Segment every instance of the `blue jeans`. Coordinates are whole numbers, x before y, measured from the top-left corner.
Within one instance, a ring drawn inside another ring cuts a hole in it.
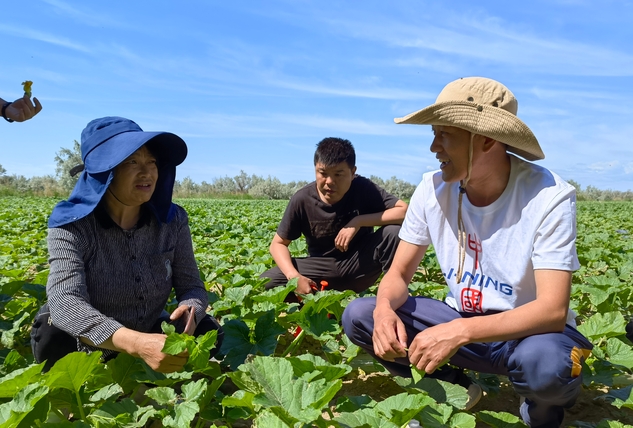
[[[472,343],[460,348],[449,362],[458,367],[481,372],[508,376],[518,394],[526,399],[519,410],[524,421],[529,427],[560,427],[564,416],[564,408],[572,407],[580,391],[582,379],[578,369],[572,371],[573,361],[581,365],[583,358],[578,361],[578,353],[572,357],[572,349],[591,350],[593,345],[573,327],[566,326],[564,332],[540,334],[503,342]],[[410,364],[407,358],[400,358],[392,362],[382,360],[374,355],[372,338],[375,297],[354,299],[346,308],[342,320],[344,330],[351,341],[364,349],[383,365],[394,375],[411,377]],[[396,312],[405,325],[409,344],[419,332],[427,328],[469,315],[458,312],[441,301],[423,297],[410,297]],[[445,368],[434,373],[431,377],[463,385],[456,370]]]

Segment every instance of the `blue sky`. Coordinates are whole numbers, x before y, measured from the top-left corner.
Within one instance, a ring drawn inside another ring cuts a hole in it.
[[[445,84],[462,76],[485,76],[504,82],[519,100],[519,117],[533,129],[547,157],[540,164],[584,186],[622,190],[633,189],[633,1],[558,0],[521,2],[495,1],[281,1],[120,1],[22,0],[4,3],[0,15],[0,97],[12,100],[22,95],[21,81],[33,80],[33,94],[41,100],[45,109],[33,120],[21,124],[0,122],[0,163],[9,174],[34,175],[54,174],[54,155],[62,147],[70,147],[90,119],[112,115],[128,117],[148,131],[171,131],[186,139],[190,155],[178,171],[179,179],[189,176],[196,182],[241,172],[276,177],[284,181],[313,179],[312,157],[316,143],[326,136],[349,138],[356,147],[360,175],[395,176],[417,184],[424,172],[437,169],[438,163],[429,149],[431,134],[429,126],[395,125],[393,119],[430,105]]]

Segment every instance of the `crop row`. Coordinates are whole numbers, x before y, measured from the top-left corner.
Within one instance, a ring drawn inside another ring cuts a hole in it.
[[[380,367],[367,362],[358,348],[347,340],[338,322],[345,306],[355,296],[350,292],[326,291],[306,298],[302,306],[284,302],[294,285],[267,291],[258,276],[273,264],[267,248],[287,202],[281,201],[180,200],[189,214],[195,253],[211,302],[210,311],[223,322],[225,333],[222,362],[201,358],[214,344],[214,334],[195,339],[169,332],[170,351],[176,353],[187,347],[192,357],[182,373],[158,375],[138,360],[123,354],[103,365],[98,354],[71,354],[46,373],[33,361],[29,341],[29,328],[35,313],[44,301],[47,273],[46,220],[56,200],[40,198],[0,198],[0,427],[63,426],[137,427],[150,426],[228,426],[295,427],[305,426],[386,427],[404,426],[413,416],[430,427],[523,426],[516,416],[484,409],[471,414],[462,410],[467,398],[463,388],[418,376],[411,379],[394,378],[399,393],[385,399],[370,393],[353,397],[345,394],[345,383],[358,381],[366,370],[380,371]],[[574,422],[579,427],[620,427],[633,421],[632,377],[633,349],[624,335],[626,323],[633,310],[633,217],[628,203],[604,203],[584,202],[578,204],[578,232],[577,247],[582,267],[573,276],[572,307],[579,314],[580,330],[595,344],[595,350],[582,369],[586,391],[601,391],[599,400],[612,404],[606,419]],[[445,292],[438,264],[431,249],[410,288],[413,293],[442,298]],[[492,395],[502,379],[472,375]],[[305,255],[305,242],[299,239],[290,246],[293,256]]]

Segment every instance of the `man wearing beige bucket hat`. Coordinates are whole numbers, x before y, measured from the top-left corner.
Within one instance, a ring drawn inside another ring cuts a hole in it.
[[[574,404],[581,387],[581,365],[593,346],[575,328],[575,314],[569,308],[572,272],[579,267],[575,246],[575,189],[555,174],[528,161],[543,159],[544,155],[534,134],[517,116],[517,99],[504,85],[491,79],[472,77],[450,82],[441,92],[434,104],[405,117],[395,119],[396,123],[432,125],[434,136],[430,148],[440,163],[440,170],[425,174],[412,199],[399,235],[401,240],[391,267],[380,284],[376,298],[355,299],[344,311],[343,324],[346,334],[397,376],[410,376],[410,364],[434,377],[468,387],[469,398],[466,409],[473,407],[481,396],[481,389],[462,372],[462,368],[507,376],[522,399],[519,413],[530,427],[559,427],[563,421],[564,409]],[[408,286],[430,243],[433,245],[449,291],[445,302],[409,295]]]

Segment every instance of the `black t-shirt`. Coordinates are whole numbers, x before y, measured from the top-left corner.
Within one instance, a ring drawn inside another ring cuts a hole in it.
[[[282,238],[292,241],[299,238],[302,234],[305,236],[310,256],[324,256],[339,257],[343,254],[335,248],[334,241],[339,231],[354,217],[360,215],[381,212],[394,206],[398,199],[366,178],[357,175],[352,181],[350,188],[341,200],[332,205],[324,203],[319,197],[315,182],[310,183],[298,191],[292,196],[277,230],[277,234]],[[349,249],[353,249],[359,238],[371,232],[372,227],[361,227],[350,243]]]

